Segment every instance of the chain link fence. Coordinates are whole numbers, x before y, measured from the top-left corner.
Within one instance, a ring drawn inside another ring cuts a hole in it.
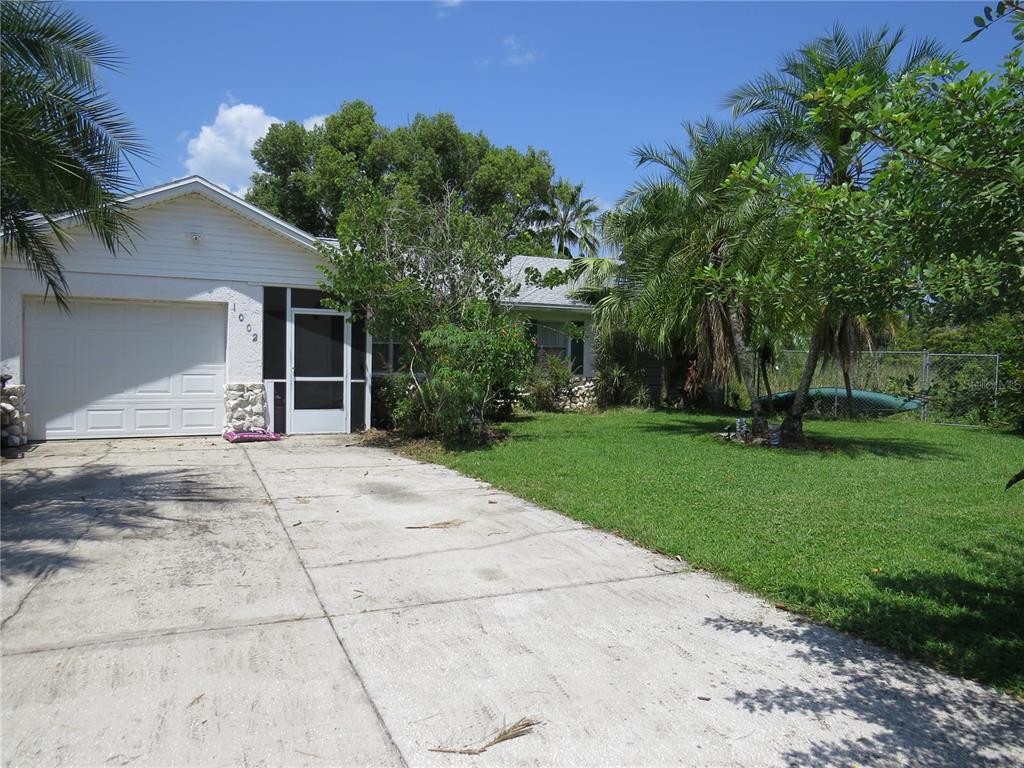
[[[999,354],[937,353],[923,351],[866,351],[858,354],[846,376],[838,362],[830,361],[819,365],[811,384],[812,409],[818,416],[838,418],[854,415],[884,416],[896,413],[906,413],[931,422],[959,425],[980,426],[990,423],[996,416],[999,393]],[[785,396],[797,388],[807,353],[799,350],[787,350],[777,353],[775,360],[763,366],[755,361],[759,393],[767,406],[770,393],[775,410],[784,411],[791,400]],[[847,383],[853,394],[852,402],[848,394]]]

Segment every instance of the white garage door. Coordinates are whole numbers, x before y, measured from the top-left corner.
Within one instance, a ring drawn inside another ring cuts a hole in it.
[[[25,321],[25,377],[30,436],[35,439],[217,434],[222,430],[226,310],[223,304],[90,301],[72,299],[72,314],[61,313],[53,301],[27,301]]]

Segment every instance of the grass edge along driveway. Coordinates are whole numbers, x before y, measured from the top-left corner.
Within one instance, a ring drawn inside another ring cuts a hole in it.
[[[730,420],[727,416],[621,409],[594,414],[541,414],[510,423],[509,440],[485,448],[451,451],[427,443],[408,447],[417,458],[441,463],[564,514],[723,576],[784,608],[957,674],[1024,696],[1024,489],[1003,490],[1006,480],[1024,464],[1024,439],[1007,433],[930,425],[911,420],[809,421],[808,435],[829,447],[814,451],[769,450],[724,444],[713,436]]]

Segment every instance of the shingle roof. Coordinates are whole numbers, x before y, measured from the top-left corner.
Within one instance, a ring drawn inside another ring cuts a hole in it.
[[[521,285],[518,295],[507,300],[508,304],[559,308],[590,309],[590,305],[572,298],[568,295],[578,287],[574,282],[553,287],[539,287],[527,285],[525,273],[528,267],[533,267],[543,275],[553,268],[564,270],[572,263],[566,259],[523,255],[518,255],[513,257],[503,271],[513,284]]]
[[[538,270],[542,276],[552,269],[565,269],[572,263],[566,259],[525,255],[515,255],[503,271],[512,283],[521,286],[517,296],[506,299],[504,303],[515,306],[524,306],[588,310],[592,307],[584,302],[571,298],[568,294],[578,287],[577,282],[551,287],[540,287],[527,285],[526,276],[526,268],[532,267]],[[339,243],[338,239],[319,237],[320,242],[337,247]]]

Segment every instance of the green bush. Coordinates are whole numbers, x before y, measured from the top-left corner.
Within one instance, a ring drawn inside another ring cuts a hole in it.
[[[973,424],[992,424],[996,421],[993,372],[991,365],[982,365],[969,358],[955,370],[946,372],[941,376],[935,376],[934,380],[925,393],[929,417],[938,420],[958,421]]]
[[[625,405],[644,408],[652,405],[652,394],[646,381],[645,359],[653,361],[653,357],[642,352],[639,340],[629,332],[618,330],[598,335],[595,351],[595,371],[594,376],[597,405],[602,408]],[[660,365],[670,365],[670,361],[662,359]],[[671,379],[677,383],[677,395],[682,393],[678,391],[679,378]],[[669,371],[671,377],[672,367]]]
[[[570,363],[555,355],[548,355],[532,368],[525,384],[523,402],[526,407],[532,410],[555,412],[561,410],[565,398],[568,394],[572,379],[572,371]]]
[[[616,363],[612,363],[598,369],[595,373],[595,384],[598,406],[603,407],[609,407],[628,404],[640,407],[645,407],[650,404],[650,398],[648,390],[642,378],[622,365]]]
[[[926,332],[924,342],[931,352],[973,352],[996,353],[1000,354],[998,404],[994,403],[991,387],[976,385],[977,381],[987,381],[992,375],[988,368],[979,371],[977,363],[970,363],[948,379],[938,379],[929,390],[929,412],[964,419],[972,419],[977,423],[1001,426],[1006,424],[1024,432],[1024,313],[1003,313],[981,322],[967,324],[933,327]]]
[[[629,404],[638,408],[649,408],[652,404],[652,400],[650,391],[646,384],[641,380],[637,380],[632,383],[632,388],[631,395],[629,399]]]
[[[617,364],[613,364],[606,367],[600,368],[595,372],[595,386],[598,405],[602,407],[612,406],[624,403],[631,377],[625,367]]]
[[[1001,364],[1000,371],[1001,381],[996,412],[998,421],[1011,425],[1020,432],[1024,432],[1024,361],[1016,360],[1007,360]]]
[[[371,384],[371,426],[383,429],[390,429],[397,426],[395,414],[399,404],[406,396],[411,379],[408,375],[388,375],[374,378]]]
[[[407,385],[394,410],[396,424],[408,433],[435,435],[447,441],[477,441],[486,437],[488,422],[510,409],[511,393],[518,390],[527,378],[532,357],[532,349],[523,324],[495,314],[484,304],[471,308],[460,324],[444,323],[421,333],[420,344],[428,364],[427,374],[416,381],[406,376]]]

